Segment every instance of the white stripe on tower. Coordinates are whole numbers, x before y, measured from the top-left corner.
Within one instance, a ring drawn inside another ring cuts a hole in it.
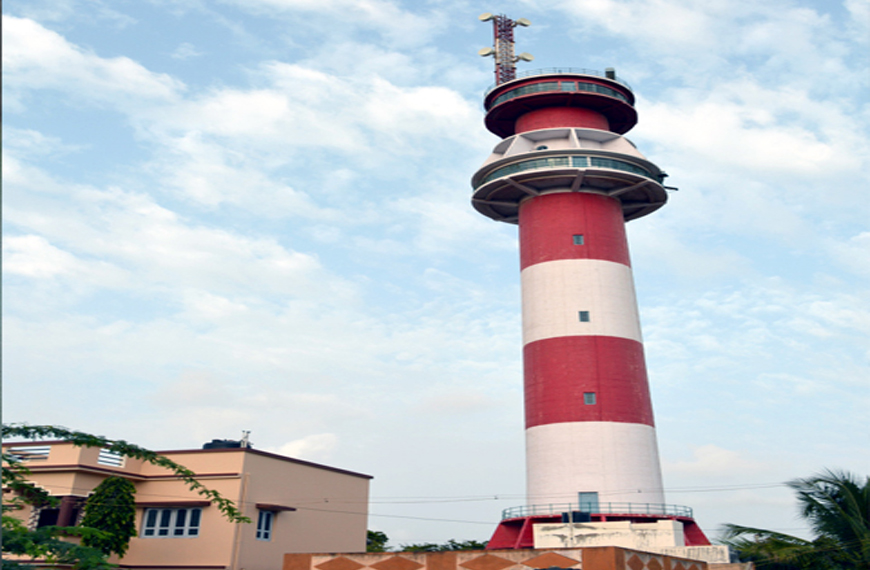
[[[660,467],[635,296],[621,206],[617,199],[593,193],[559,192],[535,197],[521,203],[519,219],[522,277],[527,459],[527,499],[530,504],[577,501],[579,492],[597,492],[600,502],[664,503]]]
[[[631,270],[629,266],[610,261],[590,259],[566,259],[535,264],[524,269],[521,274],[523,322],[523,345],[542,339],[576,335],[609,336],[631,339],[642,343]],[[580,318],[579,311],[586,311],[590,318],[584,322]]]

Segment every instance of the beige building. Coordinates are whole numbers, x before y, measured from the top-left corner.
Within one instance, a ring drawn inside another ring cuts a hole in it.
[[[60,499],[59,509],[25,509],[15,514],[33,527],[49,525],[73,526],[80,520],[85,499],[103,479],[116,474],[136,484],[137,534],[123,559],[110,559],[122,568],[269,570],[280,569],[285,553],[322,552],[365,552],[370,476],[252,449],[238,447],[158,452],[194,472],[200,482],[231,500],[252,522],[248,524],[230,524],[213,505],[189,489],[166,469],[94,448],[78,448],[64,441],[29,443],[3,443],[3,449],[20,457],[32,475],[28,478]]]

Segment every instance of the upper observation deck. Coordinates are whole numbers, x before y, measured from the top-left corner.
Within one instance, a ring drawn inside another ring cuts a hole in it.
[[[504,138],[521,132],[543,128],[570,127],[596,128],[622,134],[629,131],[637,122],[637,114],[634,105],[635,100],[631,88],[611,71],[604,72],[575,68],[548,68],[524,72],[514,80],[491,87],[485,95],[484,106],[487,112],[485,120],[486,127],[495,134]]]

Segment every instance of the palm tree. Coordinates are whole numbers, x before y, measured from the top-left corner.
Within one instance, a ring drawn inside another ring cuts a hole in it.
[[[801,515],[808,523],[815,536],[814,540],[807,540],[772,531],[736,525],[726,525],[725,543],[736,549],[742,557],[755,562],[760,570],[870,570],[870,476],[861,481],[859,477],[847,472],[829,470],[818,475],[789,482],[788,486],[796,491]]]

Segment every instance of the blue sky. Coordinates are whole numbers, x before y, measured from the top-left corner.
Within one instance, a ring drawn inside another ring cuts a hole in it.
[[[668,502],[690,506],[710,536],[726,521],[804,534],[785,481],[834,467],[870,474],[870,230],[868,226],[870,1],[535,0],[498,2],[366,0],[9,0],[3,6],[4,421],[57,424],[125,439],[158,449],[189,448],[250,430],[255,447],[373,474],[370,528],[386,531],[393,544],[489,537],[502,509],[523,504],[524,476],[517,229],[477,215],[470,206],[470,179],[498,140],[482,127],[482,94],[492,82],[492,61],[475,54],[491,43],[491,28],[476,19],[484,10],[531,19],[533,26],[517,31],[518,48],[537,58],[525,67],[614,68],[635,90],[640,122],[628,135],[678,188],[666,208],[628,225]]]

